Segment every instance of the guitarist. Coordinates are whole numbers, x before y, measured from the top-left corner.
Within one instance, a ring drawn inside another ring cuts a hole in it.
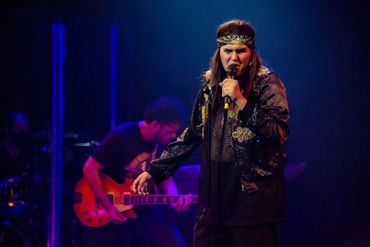
[[[144,114],[144,121],[124,123],[113,130],[105,137],[101,144],[91,155],[87,160],[83,168],[83,176],[98,200],[106,210],[111,220],[109,224],[99,228],[86,227],[83,239],[83,246],[130,246],[134,244],[142,246],[185,246],[184,239],[180,236],[176,225],[164,213],[161,205],[139,206],[134,207],[139,218],[129,220],[121,214],[115,206],[111,203],[103,190],[99,173],[103,173],[109,176],[117,183],[122,183],[129,178],[134,178],[141,172],[146,170],[150,161],[158,154],[158,146],[163,147],[173,140],[180,129],[184,120],[185,110],[178,98],[162,97],[148,104]],[[162,194],[178,195],[177,187],[170,177],[159,185],[159,189]],[[191,196],[179,197],[177,202],[171,205],[177,212],[187,211],[191,202]],[[154,185],[150,187],[150,193],[158,193],[158,189]]]

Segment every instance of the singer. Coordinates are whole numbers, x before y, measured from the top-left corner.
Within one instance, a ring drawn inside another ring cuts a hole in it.
[[[288,135],[288,123],[289,113],[285,87],[277,75],[263,65],[255,47],[255,32],[252,25],[242,20],[232,20],[219,25],[216,37],[217,47],[211,61],[211,67],[203,76],[204,80],[195,102],[190,124],[175,142],[169,144],[159,159],[154,160],[148,171],[141,174],[134,182],[134,189],[141,194],[147,193],[147,181],[152,180],[159,183],[173,174],[178,166],[184,161],[199,144],[203,142],[199,198],[200,202],[194,230],[194,247],[215,246],[229,246],[268,247],[277,246],[277,224],[283,220],[284,196],[284,181],[283,168],[286,157],[284,145]]]

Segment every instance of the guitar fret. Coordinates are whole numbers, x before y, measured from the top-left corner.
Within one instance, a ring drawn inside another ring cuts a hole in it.
[[[123,204],[126,205],[140,205],[161,204],[176,203],[179,198],[179,196],[175,196],[157,195],[136,195],[124,194],[123,197]],[[197,203],[198,196],[193,196],[193,202],[191,203]]]

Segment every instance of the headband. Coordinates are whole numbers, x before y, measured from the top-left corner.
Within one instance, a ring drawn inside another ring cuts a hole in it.
[[[240,35],[235,34],[231,35],[221,36],[217,38],[217,47],[220,47],[226,45],[246,45],[251,48],[254,48],[254,39],[246,35]]]

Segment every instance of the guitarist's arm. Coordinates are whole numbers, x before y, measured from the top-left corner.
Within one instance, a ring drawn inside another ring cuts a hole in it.
[[[90,156],[86,162],[83,168],[83,175],[85,180],[93,192],[95,196],[106,210],[112,222],[118,224],[125,222],[128,219],[121,214],[114,205],[112,205],[105,193],[103,189],[99,173],[103,166],[97,161]]]
[[[163,194],[168,195],[179,195],[177,187],[172,177],[170,177],[159,184],[160,189]],[[178,199],[176,203],[172,203],[171,206],[178,212],[182,212],[188,210],[190,206],[192,200],[191,195],[187,195],[189,196],[180,196]]]

